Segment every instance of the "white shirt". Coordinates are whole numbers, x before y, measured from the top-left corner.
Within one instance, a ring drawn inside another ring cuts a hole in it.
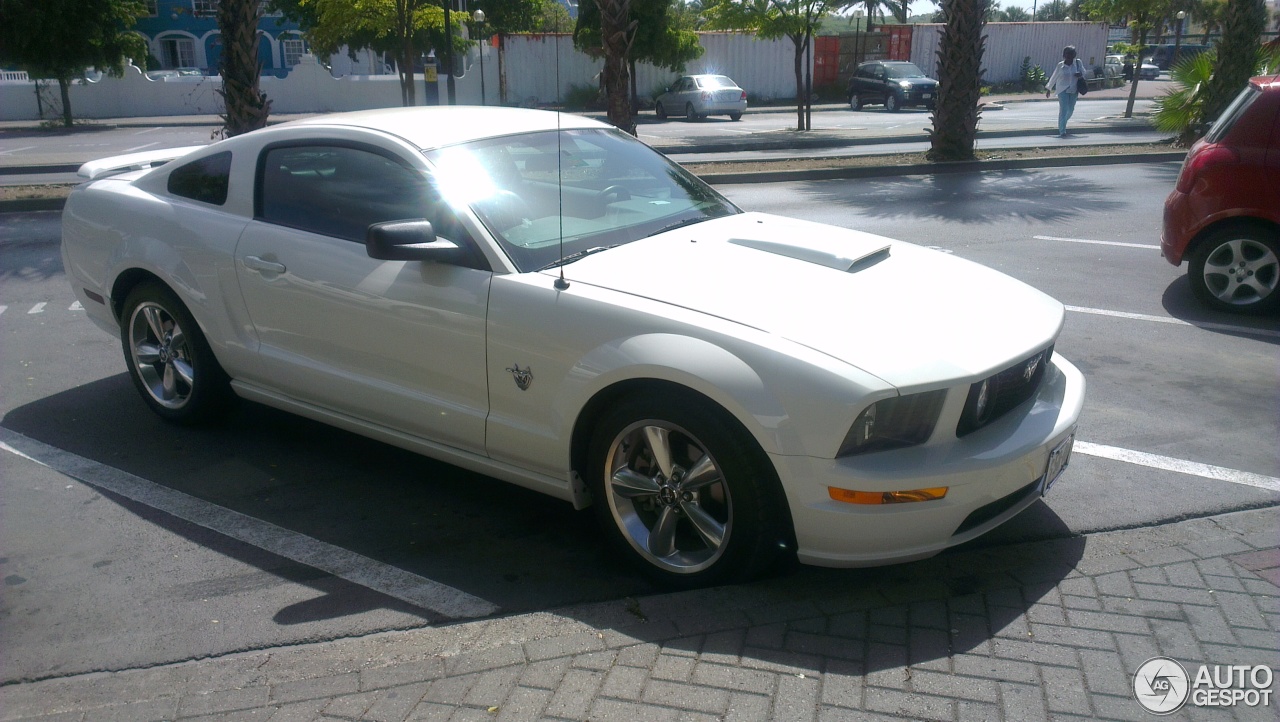
[[[1058,62],[1046,84],[1046,88],[1055,95],[1064,91],[1076,93],[1076,78],[1085,76],[1082,61],[1077,57],[1069,70],[1062,60]]]

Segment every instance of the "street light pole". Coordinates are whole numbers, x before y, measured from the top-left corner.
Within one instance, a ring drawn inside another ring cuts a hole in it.
[[[1170,69],[1172,70],[1173,66],[1177,64],[1180,48],[1181,37],[1183,30],[1183,24],[1186,12],[1181,10],[1176,13],[1177,23],[1175,46],[1172,59],[1170,63]]]
[[[451,5],[454,0],[444,0],[444,23],[446,50],[446,70],[447,100],[449,105],[456,105],[456,95],[454,73],[454,60],[451,24]]]
[[[485,86],[484,63],[484,53],[485,38],[483,33],[483,29],[485,18],[485,14],[482,9],[476,9],[473,14],[473,20],[478,27],[477,34],[480,43],[478,47],[480,58],[480,76],[482,96],[482,105],[487,105]]]

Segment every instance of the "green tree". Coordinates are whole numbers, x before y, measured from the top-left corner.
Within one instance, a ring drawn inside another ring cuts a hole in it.
[[[305,35],[312,46],[319,54],[332,55],[344,44],[352,49],[366,48],[391,54],[396,60],[402,92],[402,103],[406,106],[416,105],[413,65],[425,50],[434,48],[441,57],[451,46],[454,56],[466,50],[470,43],[458,35],[459,25],[468,19],[460,13],[455,14],[446,39],[443,5],[440,0],[281,0],[278,4],[295,3],[298,7],[295,17],[306,18]]]
[[[1091,17],[1115,23],[1127,20],[1131,35],[1129,43],[1116,43],[1116,50],[1134,57],[1134,70],[1124,117],[1131,119],[1140,78],[1139,68],[1143,54],[1147,47],[1147,38],[1156,20],[1167,15],[1171,0],[1087,0],[1083,6],[1084,11]]]
[[[974,158],[974,145],[980,113],[979,109],[982,58],[985,44],[984,28],[987,0],[943,0],[942,6],[945,14],[945,26],[939,39],[938,60],[938,96],[930,136],[931,147],[926,156],[933,161],[949,161],[970,160]]]
[[[1028,22],[1032,20],[1031,13],[1024,8],[1019,6],[1011,6],[1000,11],[1002,22]]]
[[[747,29],[755,31],[759,37],[766,39],[789,38],[795,47],[794,70],[797,92],[797,130],[808,130],[806,109],[808,100],[804,80],[804,59],[815,31],[822,19],[838,7],[827,0],[723,0],[705,10],[709,27],[720,29]]]
[[[631,0],[629,8],[630,19],[636,22],[635,33],[627,58],[630,81],[630,90],[633,109],[636,103],[635,66],[637,62],[644,62],[679,73],[683,72],[687,63],[701,56],[704,51],[688,18],[681,15],[673,0]],[[586,2],[579,5],[579,14],[574,34],[575,47],[590,54],[599,55],[602,50],[599,10],[594,3]]]
[[[1247,84],[1249,79],[1257,68],[1258,51],[1261,46],[1261,36],[1266,27],[1267,20],[1266,9],[1263,0],[1228,0],[1222,22],[1223,30],[1222,36],[1216,47],[1216,60],[1213,73],[1205,90],[1204,115],[1206,120],[1214,120]]]
[[[1070,4],[1064,0],[1050,0],[1050,2],[1044,3],[1039,6],[1035,13],[1035,20],[1040,21],[1061,21],[1070,16],[1071,8]]]
[[[73,119],[69,88],[74,80],[84,78],[86,68],[91,66],[116,77],[122,76],[127,58],[136,58],[139,65],[145,65],[147,50],[145,39],[129,30],[137,19],[147,13],[146,5],[138,0],[0,0],[0,63],[15,65],[24,69],[35,79],[55,79],[59,86],[64,127],[72,127]]]
[[[1225,14],[1226,0],[1200,0],[1191,4],[1190,9],[1190,17],[1192,21],[1200,24],[1203,30],[1202,44],[1208,44],[1213,33],[1221,29],[1221,20]]]
[[[261,65],[258,59],[258,26],[262,10],[258,0],[221,0],[218,7],[217,20],[224,43],[221,72],[223,86],[218,92],[224,98],[225,109],[223,135],[229,137],[249,132],[266,126],[271,104],[259,87]]]
[[[474,5],[485,13],[485,29],[498,37],[498,70],[500,103],[507,104],[506,41],[509,34],[534,31],[555,32],[567,30],[572,22],[563,6],[555,0],[481,0]],[[546,27],[548,18],[553,24],[551,28]],[[564,17],[557,17],[557,10]],[[563,25],[558,24],[562,19]]]

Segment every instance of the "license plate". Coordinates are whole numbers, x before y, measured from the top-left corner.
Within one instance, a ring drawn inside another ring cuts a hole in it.
[[[925,93],[921,95],[923,99],[927,100],[932,98],[932,94],[930,93]]]
[[[1074,433],[1066,439],[1058,444],[1049,454],[1044,481],[1041,492],[1042,496],[1046,495],[1068,465],[1070,455],[1073,449]]]

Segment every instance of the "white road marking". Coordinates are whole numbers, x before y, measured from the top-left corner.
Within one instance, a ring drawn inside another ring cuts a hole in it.
[[[69,311],[80,311],[85,309],[78,300],[72,303],[68,308]]]
[[[1084,454],[1169,471],[1250,486],[1280,493],[1280,478],[1147,453],[1116,447],[1081,441],[1075,441],[1074,451]]]
[[[0,305],[0,314],[2,314],[8,309],[7,305]]]
[[[137,131],[133,135],[139,135],[153,132],[159,129],[159,127],[152,127],[154,128],[149,128]]]
[[[496,605],[461,591],[339,547],[197,498],[97,462],[48,445],[8,429],[0,428],[0,449],[35,462],[94,487],[108,491],[280,556],[306,565],[405,602],[454,618],[472,618],[492,615],[500,610]]]
[[[1222,331],[1249,335],[1273,337],[1280,337],[1280,331],[1269,329],[1263,329],[1202,321],[1191,322],[1171,317],[1124,312],[1067,305],[1066,310],[1074,312],[1089,314],[1186,326],[1192,326],[1209,330]]]
[[[1058,237],[1035,235],[1033,239],[1066,242],[1115,246],[1137,248],[1152,250],[1160,250],[1160,245],[1157,245],[1107,241]]]
[[[150,147],[159,144],[159,141],[156,141],[124,150],[123,153],[127,153],[136,151]]]
[[[15,153],[36,148],[36,146],[29,146],[8,150],[0,151],[0,155],[6,155]]]
[[[37,314],[43,312],[47,302],[39,302],[32,307],[28,312],[28,314]]]

